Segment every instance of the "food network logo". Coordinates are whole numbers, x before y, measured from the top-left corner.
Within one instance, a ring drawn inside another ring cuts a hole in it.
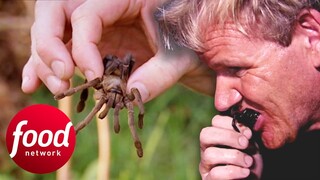
[[[17,165],[30,172],[39,174],[48,173],[55,171],[64,165],[70,158],[74,150],[76,140],[76,136],[74,128],[68,117],[60,110],[52,106],[41,104],[33,105],[25,108],[16,114],[9,124],[6,135],[7,148],[10,156]]]

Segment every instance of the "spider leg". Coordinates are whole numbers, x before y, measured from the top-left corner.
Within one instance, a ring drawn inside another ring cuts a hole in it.
[[[116,105],[114,109],[114,129],[115,133],[119,133],[120,129],[119,117],[119,113],[120,109],[122,109],[124,105],[122,104],[124,103],[120,102],[117,104]]]
[[[234,117],[232,121],[232,126],[234,129],[236,131],[240,133],[240,131],[238,127],[237,128],[236,123],[237,121]]]
[[[135,129],[134,120],[134,114],[133,105],[131,101],[126,101],[125,104],[128,110],[128,122],[131,133],[134,140],[134,143],[137,151],[137,155],[140,157],[144,156],[143,155],[143,152],[142,145],[140,141],[137,133]]]
[[[100,84],[101,79],[99,78],[97,78],[93,80],[83,84],[76,87],[71,88],[64,92],[56,95],[54,97],[55,100],[58,100],[63,98],[67,96],[69,96],[75,93],[84,89],[86,89],[90,87],[96,86],[99,82]]]
[[[99,101],[92,110],[87,116],[84,120],[77,124],[76,128],[75,126],[76,133],[77,133],[82,129],[88,124],[90,123],[96,113],[101,109],[103,105],[107,100],[107,98],[103,96],[101,96],[101,99]]]
[[[117,69],[120,63],[119,62],[118,60],[117,62],[118,58],[116,56],[108,55],[103,59],[103,63],[105,67],[105,69],[104,74],[107,75],[109,75]]]
[[[128,97],[132,102],[135,98],[137,100],[137,104],[139,109],[138,121],[138,125],[141,130],[143,127],[144,110],[144,108],[142,100],[140,93],[137,88],[133,88],[132,87],[130,95],[129,93],[128,96]]]
[[[102,119],[106,117],[109,111],[113,104],[114,100],[115,99],[111,96],[113,95],[108,94],[107,96],[107,100],[105,109],[99,114],[99,118]]]
[[[89,91],[88,89],[83,89],[80,95],[80,100],[77,106],[77,111],[78,113],[83,111],[83,110],[85,106],[85,101],[86,101],[88,97]]]
[[[124,80],[126,81],[124,82],[127,82],[133,68],[135,62],[131,54],[125,54],[127,55],[123,58],[123,62],[122,66],[120,66],[121,73],[121,77],[120,78]]]

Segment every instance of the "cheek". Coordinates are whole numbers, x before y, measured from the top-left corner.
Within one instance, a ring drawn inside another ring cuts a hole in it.
[[[272,97],[276,95],[275,86],[271,86],[272,81],[273,81],[268,74],[262,73],[262,75],[260,75],[248,74],[242,78],[241,85],[241,90],[240,90],[245,99],[247,99],[255,103],[259,104],[263,104],[266,102],[270,101]]]
[[[297,101],[297,96],[298,96],[294,82],[289,78],[288,80],[287,76],[283,75],[280,73],[265,73],[264,75],[252,77],[250,80],[243,84],[244,93],[247,98],[254,103],[258,105],[261,110],[266,111],[266,113],[272,116],[282,117],[283,118],[287,118],[288,115],[286,115],[288,112]]]
[[[262,67],[250,70],[243,78],[242,89],[247,95],[256,97],[259,101],[259,103],[266,103],[266,101],[270,101],[273,103],[280,101],[286,101],[286,99],[296,93],[296,83],[297,75],[296,71],[286,67],[288,67],[287,61],[283,61],[279,60],[280,61],[270,61]]]
[[[288,91],[292,91],[284,88],[286,88],[285,83],[275,78],[274,74],[269,73],[268,75],[267,73],[261,76],[254,76],[248,77],[243,81],[242,85],[243,95],[248,104],[253,106],[264,113],[269,118],[267,119],[272,119],[272,124],[278,124],[277,120],[282,119],[289,119],[290,109],[290,102],[295,100],[289,100]]]

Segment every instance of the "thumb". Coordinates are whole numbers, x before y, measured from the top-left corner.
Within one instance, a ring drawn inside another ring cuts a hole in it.
[[[198,59],[196,55],[193,51],[182,48],[178,48],[173,51],[171,50],[159,50],[155,56],[135,70],[130,77],[128,81],[128,88],[130,89],[134,87],[138,89],[140,92],[143,102],[146,102],[154,98],[178,82],[181,77],[185,74],[193,69],[197,66]]]

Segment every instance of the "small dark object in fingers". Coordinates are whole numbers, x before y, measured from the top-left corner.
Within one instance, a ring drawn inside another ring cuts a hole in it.
[[[236,111],[232,112],[231,116],[233,117],[232,125],[234,129],[238,132],[240,132],[240,131],[236,125],[236,122],[238,122],[248,127],[252,130],[253,130],[255,124],[260,113],[255,111],[256,110],[248,109],[248,108],[241,111],[242,112]]]

